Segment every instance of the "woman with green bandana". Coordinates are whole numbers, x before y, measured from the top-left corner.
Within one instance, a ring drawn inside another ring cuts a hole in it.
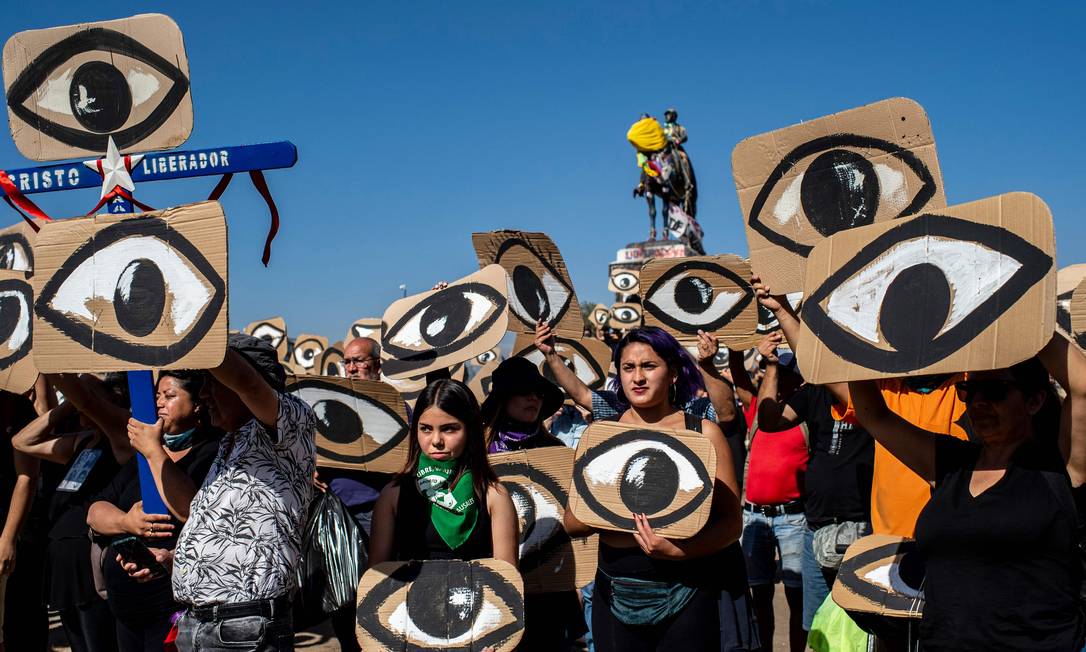
[[[517,565],[517,517],[512,501],[488,463],[482,421],[478,404],[472,393],[460,382],[444,379],[430,384],[418,397],[412,421],[408,460],[404,470],[383,490],[374,510],[370,554],[370,564],[396,560],[432,560],[496,558]]]

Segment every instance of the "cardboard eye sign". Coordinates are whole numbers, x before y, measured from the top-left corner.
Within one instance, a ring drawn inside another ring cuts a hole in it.
[[[210,201],[134,216],[103,215],[44,223],[35,242],[35,364],[42,373],[101,372],[151,368],[202,369],[218,367],[225,355],[227,332],[227,238],[225,217],[218,202]]]
[[[355,321],[348,330],[347,336],[344,340],[345,344],[359,337],[367,337],[380,342],[381,336],[381,318],[364,317]]]
[[[597,304],[592,311],[590,318],[591,321],[598,330],[608,326],[610,319],[610,308],[601,304]]]
[[[1086,282],[1086,264],[1077,264],[1060,269],[1057,273],[1057,294],[1056,317],[1057,327],[1081,348],[1086,347]],[[1077,307],[1076,315],[1072,314],[1072,305]]]
[[[514,566],[495,558],[471,561],[443,560],[377,563],[364,573],[358,587],[356,632],[361,648],[368,651],[399,652],[406,650],[456,650],[466,652],[492,646],[499,652],[511,652],[521,640],[524,626],[524,592],[522,579]]]
[[[1010,193],[911,217],[841,232],[816,246],[809,259],[799,345],[801,371],[807,382],[818,383],[1005,368],[1033,356],[1049,341],[1055,328],[1055,245],[1051,214],[1040,198],[1028,193]]]
[[[490,393],[492,385],[492,375],[500,363],[496,358],[488,362],[478,369],[467,384],[468,389],[473,393],[480,405]]]
[[[571,539],[564,531],[563,517],[568,501],[567,488],[571,481],[575,452],[569,448],[557,446],[489,455],[490,464],[513,501],[519,520],[519,570],[523,578],[526,594],[571,590],[582,587],[594,579],[597,557],[596,538]]]
[[[642,326],[642,307],[640,303],[632,302],[620,302],[612,305],[610,312],[609,324],[611,328],[627,330]]]
[[[403,400],[395,389],[384,382],[311,375],[292,377],[286,389],[312,407],[316,416],[315,439],[319,466],[390,473],[402,470],[407,458],[409,424]]]
[[[758,324],[756,332],[759,337],[780,330],[780,325],[774,313],[764,306],[759,303],[758,308]],[[803,291],[792,292],[785,295],[792,309],[798,313],[802,305]]]
[[[33,310],[34,300],[32,288],[26,272],[7,270],[0,270],[0,390],[20,394],[26,392],[33,386],[38,374],[33,357]]]
[[[831,593],[834,602],[844,610],[903,618],[921,618],[925,603],[923,585],[926,572],[924,562],[914,540],[898,536],[877,534],[864,537],[851,544],[845,554]]]
[[[344,364],[343,345],[342,341],[337,341],[324,350],[320,355],[318,363],[315,368],[319,375],[345,377],[346,373]]]
[[[590,338],[573,339],[556,337],[554,346],[556,352],[570,370],[586,385],[591,389],[602,389],[606,382],[611,359],[611,349],[601,341]],[[523,357],[535,364],[543,376],[553,383],[558,384],[542,353],[534,346],[534,335],[519,334],[513,345],[514,357]]]
[[[640,286],[640,269],[635,267],[631,268],[613,266],[609,268],[609,275],[608,290],[624,297],[638,294]]]
[[[267,319],[255,321],[246,326],[243,332],[256,338],[265,340],[276,350],[280,361],[286,361],[288,357],[288,332],[284,319],[280,317],[272,317]]]
[[[321,354],[328,348],[328,340],[322,336],[306,334],[300,334],[294,341],[290,356],[294,369],[301,373],[308,373],[319,374],[319,362]]]
[[[0,270],[8,270],[28,272],[32,272],[34,267],[33,247],[36,237],[36,232],[23,220],[12,226],[0,230]]]
[[[696,344],[698,330],[720,336],[728,347],[746,348],[757,345],[758,303],[750,281],[750,267],[747,261],[733,254],[672,259],[652,259],[642,267],[640,285],[644,324],[661,328],[672,334],[683,344]]]
[[[429,291],[399,300],[390,305],[383,317],[382,338],[383,374],[394,379],[423,376],[428,372],[465,362],[498,345],[510,322],[507,307],[508,276],[501,265],[487,265],[478,272],[456,281],[443,290]]]
[[[509,329],[515,332],[534,333],[536,322],[541,320],[548,324],[557,334],[569,337],[580,337],[583,333],[583,319],[570,276],[558,249],[546,234],[515,231],[498,231],[486,233],[472,233],[472,241],[481,267],[492,264],[500,264],[508,274]]]
[[[477,355],[474,359],[474,362],[479,365],[485,365],[492,361],[498,361],[500,357],[500,351],[497,347]]]
[[[163,14],[145,14],[122,19],[19,32],[11,37],[3,47],[3,74],[11,134],[21,154],[37,161],[66,159],[105,153],[111,136],[119,149],[144,151],[174,148],[185,142],[194,126],[188,64],[181,31],[173,20]]]
[[[733,175],[745,223],[752,268],[776,294],[802,290],[804,283],[804,262],[817,242],[837,232],[947,206],[931,127],[922,106],[907,98],[893,98],[741,140],[732,153]]]
[[[631,513],[645,513],[657,535],[674,538],[689,538],[698,532],[707,522],[711,505],[716,466],[716,453],[710,441],[699,433],[684,430],[650,429],[613,422],[595,422],[587,428],[578,444],[569,499],[570,510],[581,522],[600,529],[633,532],[637,531]]]

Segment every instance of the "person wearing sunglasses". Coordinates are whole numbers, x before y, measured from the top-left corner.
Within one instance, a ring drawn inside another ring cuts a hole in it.
[[[918,635],[924,650],[1081,650],[1084,621],[1078,604],[1082,576],[1077,528],[1086,480],[1086,355],[1059,334],[1035,357],[1006,369],[972,372],[954,385],[972,423],[974,441],[964,441],[928,432],[888,410],[875,381],[849,382],[849,390],[858,421],[893,455],[932,486],[932,496],[917,520],[915,538],[926,563],[925,604]],[[1050,382],[1049,373],[1068,394],[1061,404]]]

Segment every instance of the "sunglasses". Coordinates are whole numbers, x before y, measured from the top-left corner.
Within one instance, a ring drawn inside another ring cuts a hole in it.
[[[978,397],[989,403],[994,403],[1004,401],[1011,390],[1018,387],[1014,381],[1002,379],[986,379],[982,380],[968,380],[954,383],[959,397],[962,401],[968,404]]]

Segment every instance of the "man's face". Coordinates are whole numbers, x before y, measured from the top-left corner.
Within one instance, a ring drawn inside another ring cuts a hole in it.
[[[369,380],[380,380],[380,358],[375,355],[376,347],[375,341],[370,338],[354,338],[345,348],[343,362],[347,377],[351,378]]]
[[[204,384],[200,394],[206,406],[212,425],[226,432],[232,432],[238,430],[254,417],[237,394],[208,374],[207,380]]]

